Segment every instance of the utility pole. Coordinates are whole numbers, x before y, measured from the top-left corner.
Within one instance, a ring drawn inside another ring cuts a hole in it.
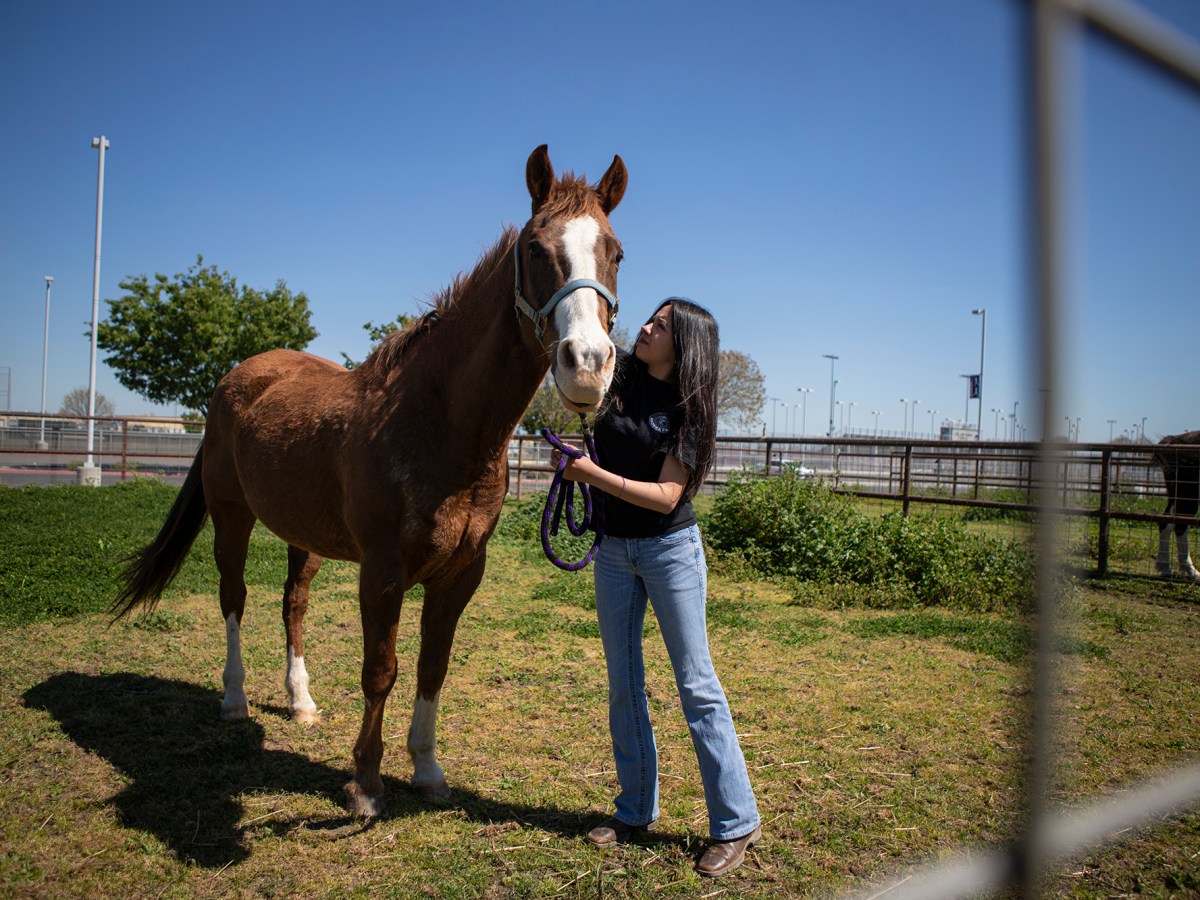
[[[831,386],[829,416],[829,424],[827,436],[832,437],[834,432],[834,414],[835,404],[836,382],[834,378],[834,369],[835,363],[839,356],[831,354],[823,354],[823,357],[831,360],[831,371],[830,380]]]
[[[46,283],[45,306],[45,317],[43,359],[41,401],[41,415],[39,437],[37,449],[43,451],[48,450],[48,445],[45,440],[45,410],[48,346],[48,324],[49,320],[51,287],[54,277],[48,275],[43,277]]]
[[[91,486],[100,486],[101,481],[100,468],[94,463],[95,421],[95,393],[98,321],[99,285],[100,273],[105,153],[110,145],[104,134],[92,139],[91,146],[99,152],[93,283],[90,370],[88,398],[87,449],[86,461],[79,471],[79,483]]]

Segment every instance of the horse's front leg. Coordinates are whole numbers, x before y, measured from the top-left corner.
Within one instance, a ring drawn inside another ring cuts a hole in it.
[[[479,585],[485,568],[486,552],[481,553],[462,573],[447,582],[427,584],[422,608],[421,643],[418,664],[417,689],[407,744],[408,751],[413,760],[414,772],[411,784],[413,790],[427,800],[440,801],[447,799],[450,793],[443,771],[436,758],[436,722],[441,690],[446,674],[457,623],[463,610]]]
[[[304,661],[303,632],[303,620],[308,607],[310,584],[320,568],[323,560],[319,555],[288,545],[288,576],[283,597],[283,619],[287,643],[287,667],[285,683],[289,698],[289,710],[292,720],[298,723],[314,723],[320,721],[320,713],[309,692],[309,680]]]
[[[361,680],[365,703],[362,726],[353,751],[355,768],[353,778],[345,787],[347,808],[356,815],[371,817],[381,814],[385,805],[380,767],[383,751],[382,722],[385,703],[396,679],[396,634],[403,597],[402,565],[395,557],[386,554],[368,555],[362,560],[360,575],[360,610],[362,622],[364,650]]]

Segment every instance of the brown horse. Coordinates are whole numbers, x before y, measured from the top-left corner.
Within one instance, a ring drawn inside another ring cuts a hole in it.
[[[551,364],[563,404],[576,412],[597,409],[611,381],[616,350],[609,338],[621,249],[607,218],[624,195],[628,173],[619,155],[596,186],[569,174],[556,178],[544,144],[530,155],[525,171],[534,214],[519,232],[510,226],[468,275],[457,277],[427,314],[385,339],[364,363],[351,371],[309,354],[280,349],[245,360],[225,377],[214,393],[201,449],[159,536],[133,558],[114,608],[120,616],[142,603],[152,606],[178,571],[206,516],[212,515],[227,647],[222,718],[239,719],[248,715],[240,648],[240,627],[246,594],[244,570],[251,528],[258,519],[288,544],[288,574],[283,600],[290,715],[301,723],[320,717],[308,689],[302,634],[310,584],[325,557],[359,562],[365,711],[354,754],[354,776],[346,787],[348,809],[369,817],[383,810],[381,725],[385,701],[396,678],[395,642],[403,595],[415,584],[424,585],[416,697],[406,745],[414,763],[413,789],[434,800],[450,792],[435,756],[436,713],[458,619],[483,577],[487,545],[507,491],[509,439]]]
[[[1176,538],[1178,566],[1181,578],[1200,583],[1200,575],[1190,557],[1188,542],[1189,519],[1195,519],[1200,505],[1200,451],[1194,448],[1200,444],[1200,430],[1162,437],[1154,455],[1163,471],[1167,497],[1167,505],[1163,515],[1185,517],[1172,522],[1163,522],[1160,526],[1159,546],[1156,558],[1156,568],[1159,574],[1169,578],[1172,573],[1170,558],[1170,534],[1173,530]]]

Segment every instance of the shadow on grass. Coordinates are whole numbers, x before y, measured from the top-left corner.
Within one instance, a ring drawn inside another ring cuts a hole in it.
[[[263,728],[252,719],[231,723],[219,721],[220,693],[185,682],[125,673],[101,675],[62,672],[29,689],[23,697],[27,706],[50,713],[79,748],[102,757],[130,781],[127,787],[110,800],[125,827],[153,833],[182,860],[192,860],[201,867],[218,868],[247,859],[252,851],[253,837],[239,824],[244,812],[238,796],[247,791],[316,794],[340,802],[349,772],[294,753],[263,748]],[[531,825],[569,837],[581,837],[602,818],[553,807],[533,807],[497,802],[473,792],[455,789],[446,807],[461,809],[469,819],[487,824],[509,822]],[[387,812],[371,824],[346,815],[266,824],[266,831],[303,831],[313,838],[333,839],[362,832],[378,822],[422,814],[434,807],[411,794],[405,781],[384,777]]]

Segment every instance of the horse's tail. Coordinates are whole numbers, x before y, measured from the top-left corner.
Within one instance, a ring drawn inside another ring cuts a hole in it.
[[[207,507],[202,484],[202,465],[203,443],[201,443],[185,481],[156,538],[149,544],[126,558],[126,566],[121,575],[124,586],[110,608],[116,620],[126,615],[139,605],[145,604],[152,610],[164,591],[178,573],[207,517]]]

